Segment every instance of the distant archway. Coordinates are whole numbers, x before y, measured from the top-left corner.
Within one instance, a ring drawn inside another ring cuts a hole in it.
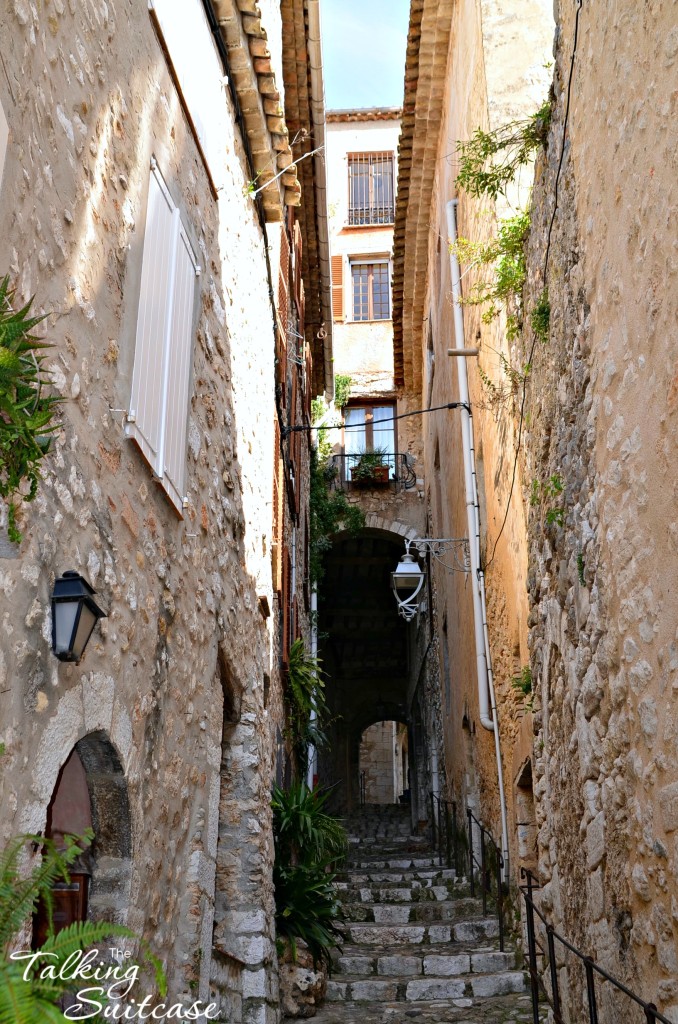
[[[391,804],[403,802],[409,797],[408,735],[407,726],[403,723],[392,719],[379,721],[367,727],[360,736],[359,761],[361,804]]]

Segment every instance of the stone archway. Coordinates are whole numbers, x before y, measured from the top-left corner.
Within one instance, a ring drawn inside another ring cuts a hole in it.
[[[320,654],[327,677],[326,693],[333,722],[330,731],[330,749],[319,755],[319,773],[321,784],[332,786],[332,810],[342,813],[350,812],[360,803],[359,737],[373,723],[387,719],[404,723],[406,719],[410,666],[409,626],[398,615],[390,584],[390,577],[403,553],[405,539],[417,539],[417,531],[401,522],[370,513],[363,529],[356,534],[340,533],[334,538],[325,562],[325,576],[320,607],[322,640]]]
[[[65,835],[83,836],[89,829],[95,834],[92,843],[75,862],[70,872],[70,883],[57,883],[54,890],[54,925],[56,932],[76,921],[106,919],[125,920],[129,903],[131,876],[132,831],[126,779],[118,754],[105,731],[95,731],[78,740],[59,770],[47,811],[45,834],[59,848],[63,846]],[[47,936],[47,920],[44,906],[37,913],[34,922],[33,945],[40,945]]]

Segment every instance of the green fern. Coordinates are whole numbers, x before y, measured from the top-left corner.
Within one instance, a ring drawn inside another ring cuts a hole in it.
[[[65,836],[65,849],[59,851],[52,841],[36,836],[18,836],[0,853],[0,1024],[63,1024],[67,1019],[58,1007],[59,1000],[73,988],[73,980],[39,977],[45,960],[30,964],[26,961],[10,959],[20,933],[41,902],[46,908],[48,919],[48,937],[39,952],[50,955],[49,962],[54,968],[53,974],[58,975],[59,969],[74,953],[97,947],[104,941],[117,937],[139,940],[128,928],[109,922],[77,922],[55,933],[52,920],[53,897],[51,888],[59,881],[69,881],[69,871],[76,859],[91,843],[93,836],[90,831],[83,837]],[[166,991],[166,980],[160,961],[152,955],[146,943],[140,942],[144,960],[154,975],[157,988],[164,995]],[[40,863],[27,874],[21,871],[27,844],[42,848]],[[96,996],[104,1004],[105,997]]]

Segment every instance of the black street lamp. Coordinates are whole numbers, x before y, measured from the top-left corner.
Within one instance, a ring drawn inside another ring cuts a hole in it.
[[[76,571],[69,570],[55,580],[54,589],[51,600],[52,610],[52,650],[60,661],[79,663],[98,619],[106,616],[93,599],[95,592],[89,583]]]

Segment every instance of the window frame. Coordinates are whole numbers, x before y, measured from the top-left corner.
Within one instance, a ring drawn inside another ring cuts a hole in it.
[[[391,271],[391,259],[387,256],[372,255],[349,257],[349,266],[351,289],[351,323],[387,322],[392,320]],[[374,317],[374,273],[372,269],[376,266],[387,266],[387,293],[388,315],[384,317]],[[353,270],[358,267],[368,267],[367,294],[367,317],[356,318],[355,314],[356,308],[356,297],[355,293],[356,281]]]
[[[346,455],[346,430],[345,413],[349,410],[362,409],[365,413],[365,424],[364,447],[366,451],[374,450],[374,408],[392,408],[393,418],[392,424],[393,430],[393,455],[398,453],[397,422],[395,418],[397,414],[397,399],[382,398],[377,395],[363,401],[350,401],[344,409],[342,433],[342,450]]]
[[[348,190],[347,227],[371,227],[392,226],[395,221],[395,152],[391,150],[354,152],[347,153],[347,184]],[[353,184],[352,168],[360,164],[367,165],[367,206],[357,206],[354,202],[355,191]],[[390,161],[390,199],[388,207],[376,201],[375,171],[381,168]],[[381,217],[378,210],[386,210],[389,215],[388,220],[382,213]]]

